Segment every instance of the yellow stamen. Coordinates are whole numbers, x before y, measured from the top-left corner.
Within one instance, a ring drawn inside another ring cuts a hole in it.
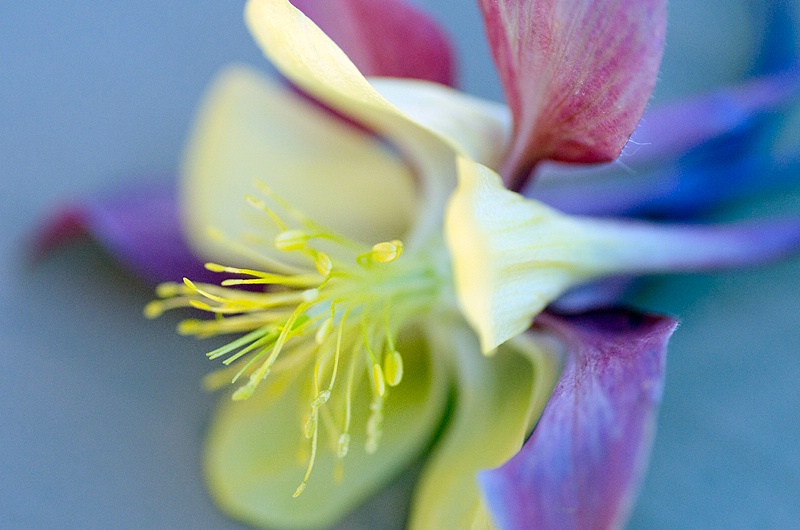
[[[386,390],[385,379],[383,371],[379,364],[373,364],[372,368],[373,380],[373,388],[375,392],[378,396],[383,396]]]
[[[331,258],[324,252],[315,252],[314,254],[315,264],[316,270],[322,275],[326,277],[330,275],[333,265]]]
[[[156,288],[156,293],[159,298],[165,298],[172,297],[176,296],[181,293],[180,285],[173,282],[167,282],[159,284]]]
[[[264,264],[271,271],[275,273],[290,274],[297,274],[303,272],[303,269],[278,260],[269,254],[255,250],[254,246],[241,243],[234,240],[220,231],[212,228],[208,230],[208,237],[229,247],[234,254],[244,257],[250,260]]]
[[[386,263],[392,262],[399,258],[402,255],[404,248],[402,241],[396,240],[392,240],[392,241],[375,244],[372,248],[371,254],[373,262]]]
[[[318,329],[315,335],[315,341],[318,345],[322,345],[326,341],[330,334],[332,330],[333,326],[333,315],[326,319],[323,323]]]
[[[302,250],[306,248],[306,245],[311,236],[302,230],[285,230],[277,235],[275,239],[275,248],[284,251],[289,251]]]
[[[387,384],[391,387],[397,386],[401,382],[403,374],[403,366],[402,357],[398,351],[394,350],[387,353],[384,358],[384,366],[383,368]]]
[[[344,458],[348,454],[350,441],[350,433],[342,433],[339,437],[337,443],[337,454],[338,458]]]
[[[316,418],[315,416],[313,435],[311,445],[311,453],[306,471],[306,472],[301,483],[297,488],[293,495],[294,499],[301,495],[307,486],[309,478],[315,462],[317,450],[318,434],[318,430],[316,427]],[[318,414],[315,410],[315,415]]]
[[[367,423],[367,439],[365,445],[365,451],[369,454],[373,454],[377,452],[382,434],[383,410],[384,400],[382,396],[375,396],[370,406],[371,413]]]
[[[281,311],[260,311],[255,313],[249,313],[227,317],[223,319],[207,320],[188,319],[180,322],[177,328],[178,333],[182,335],[194,335],[201,339],[216,335],[246,332],[265,325],[285,322],[291,312]]]
[[[182,307],[187,307],[189,304],[189,299],[182,297],[177,297],[164,300],[155,300],[148,303],[143,310],[145,317],[149,319],[154,319],[162,315],[165,311]]]
[[[246,194],[245,198],[248,203],[255,208],[264,212],[268,214],[281,230],[286,231],[287,227],[276,213],[270,208],[267,205],[264,201],[255,197]]]
[[[403,378],[403,360],[395,345],[395,336],[407,323],[423,313],[437,297],[441,284],[437,264],[411,257],[399,260],[405,249],[401,240],[382,241],[370,247],[349,239],[309,219],[276,196],[266,185],[258,184],[266,199],[248,196],[247,201],[270,218],[281,231],[273,241],[263,242],[273,247],[269,254],[256,251],[247,245],[234,248],[250,258],[263,261],[271,272],[209,263],[204,266],[210,271],[240,276],[223,280],[221,285],[197,283],[185,278],[182,283],[164,283],[156,289],[160,299],[146,305],[145,312],[150,318],[177,307],[192,307],[215,315],[211,320],[186,319],[177,326],[180,333],[204,337],[227,333],[244,333],[241,337],[207,353],[208,359],[219,359],[227,367],[206,379],[208,384],[216,387],[226,380],[236,383],[241,376],[247,379],[231,394],[234,400],[248,399],[273,371],[283,370],[286,378],[269,377],[269,384],[281,385],[311,368],[312,381],[308,413],[301,423],[302,434],[309,442],[306,471],[294,494],[299,496],[307,486],[320,444],[320,425],[322,421],[325,444],[341,460],[350,452],[353,407],[364,394],[371,395],[366,429],[365,451],[375,453],[379,448],[389,387],[397,386]],[[292,253],[290,265],[275,258],[275,251]],[[263,292],[237,289],[242,285],[265,285]],[[345,369],[344,382],[338,374]]]

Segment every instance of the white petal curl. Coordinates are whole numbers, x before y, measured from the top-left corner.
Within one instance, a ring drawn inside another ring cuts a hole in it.
[[[459,129],[468,133],[463,137],[454,135],[460,130],[450,128],[434,127],[432,122],[420,123],[392,103],[363,76],[339,47],[307,17],[286,0],[248,0],[245,11],[245,18],[249,29],[264,53],[277,69],[293,83],[312,96],[344,115],[366,126],[391,142],[409,161],[420,177],[422,203],[412,236],[406,244],[410,249],[422,242],[441,225],[444,206],[457,181],[454,155],[458,154],[472,158],[479,157],[483,162],[494,163],[500,155],[494,153],[487,157],[477,152],[469,152],[476,144],[474,137],[482,127],[488,128],[487,137],[496,136],[498,127],[508,127],[507,118],[502,118],[506,123],[498,125],[498,113],[473,110],[473,115],[482,117],[470,128]],[[479,146],[481,151],[486,144],[495,145],[498,141],[490,141]],[[397,103],[404,106],[402,96]]]
[[[209,236],[210,227],[237,241],[244,233],[253,232],[270,242],[279,229],[264,214],[248,206],[244,196],[258,194],[254,181],[261,181],[298,209],[315,220],[369,245],[404,235],[415,213],[416,193],[413,174],[405,164],[370,134],[360,131],[310,104],[287,88],[246,67],[231,67],[221,73],[213,84],[199,114],[187,148],[182,178],[184,224],[194,246],[205,258],[230,262],[231,250],[224,242]]]
[[[529,328],[534,317],[569,288],[597,277],[620,274],[638,274],[689,269],[708,256],[708,241],[687,231],[649,224],[567,216],[539,202],[527,199],[505,188],[499,176],[489,168],[464,158],[458,158],[459,185],[448,206],[445,223],[446,241],[451,254],[457,294],[464,316],[480,336],[482,352],[490,353],[499,345]]]

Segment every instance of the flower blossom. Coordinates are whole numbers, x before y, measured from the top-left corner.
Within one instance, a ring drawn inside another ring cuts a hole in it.
[[[194,307],[214,318],[183,320],[178,332],[201,337],[234,334],[233,341],[206,354],[226,365],[206,380],[214,388],[235,384],[215,415],[208,437],[205,469],[211,493],[224,510],[248,523],[274,527],[317,527],[331,524],[434,444],[416,492],[409,523],[412,528],[510,528],[617,527],[627,518],[649,448],[662,387],[666,343],[676,324],[671,318],[607,309],[566,316],[545,309],[575,287],[602,278],[747,265],[779,256],[800,244],[796,220],[721,226],[673,225],[566,214],[522,192],[545,161],[575,164],[606,162],[617,158],[637,125],[655,84],[664,38],[664,0],[480,0],[489,39],[509,106],[475,98],[453,89],[454,63],[445,38],[432,21],[398,0],[341,0],[334,2],[248,0],[245,22],[262,51],[292,87],[238,65],[222,72],[210,90],[188,144],[180,191],[181,222],[194,253],[208,262],[200,276],[158,285],[159,298],[144,309],[151,318],[173,308]],[[740,91],[753,113],[782,101],[791,81],[779,76]],[[568,202],[573,195],[555,192],[550,203]],[[365,30],[380,27],[382,40]],[[225,272],[220,284],[208,279]]]

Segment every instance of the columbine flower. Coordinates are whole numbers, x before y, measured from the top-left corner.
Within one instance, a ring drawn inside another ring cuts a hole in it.
[[[664,350],[675,321],[618,310],[563,316],[542,311],[570,288],[602,277],[747,264],[778,255],[799,243],[797,223],[725,227],[661,226],[641,222],[572,217],[517,193],[542,161],[597,162],[616,159],[633,130],[652,91],[663,45],[664,1],[488,0],[480,2],[510,108],[473,98],[445,86],[452,81],[453,64],[442,36],[430,21],[398,1],[294,2],[322,25],[342,48],[287,0],[249,0],[246,10],[247,25],[268,58],[303,95],[241,66],[223,72],[208,96],[189,145],[181,191],[185,230],[196,253],[210,260],[206,271],[230,275],[220,284],[188,280],[159,285],[159,299],[145,309],[149,317],[185,305],[214,314],[214,319],[182,321],[178,331],[200,337],[236,333],[233,341],[207,354],[227,367],[209,378],[212,387],[234,381],[233,395],[217,411],[208,439],[206,471],[213,496],[230,514],[255,524],[282,527],[318,526],[332,523],[437,439],[416,494],[410,525],[419,528],[461,528],[494,524],[504,528],[614,526],[624,523],[647,452],[663,378]],[[781,78],[757,86],[762,108],[780,101],[787,85]],[[350,58],[369,73],[426,79],[364,78]],[[380,26],[382,39],[373,43],[362,28]]]

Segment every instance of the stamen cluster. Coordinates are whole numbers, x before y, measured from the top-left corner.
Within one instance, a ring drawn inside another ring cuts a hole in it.
[[[178,326],[179,333],[201,337],[243,332],[242,336],[206,354],[209,359],[223,359],[222,376],[233,384],[247,378],[231,395],[234,400],[248,399],[271,373],[283,372],[293,380],[305,373],[309,380],[309,409],[302,420],[303,432],[311,445],[307,470],[294,496],[303,492],[314,464],[322,423],[337,457],[344,458],[349,450],[353,400],[360,385],[369,384],[371,398],[366,429],[365,452],[374,454],[379,448],[385,403],[390,388],[401,383],[404,370],[403,356],[396,348],[397,334],[435,301],[440,284],[435,269],[423,260],[404,256],[404,245],[397,239],[368,246],[345,237],[307,218],[261,184],[261,192],[279,208],[270,207],[263,199],[247,197],[250,204],[268,215],[280,230],[272,245],[285,260],[266,254],[259,256],[271,272],[206,263],[207,270],[231,275],[219,285],[191,282],[161,284],[157,290],[159,298],[144,309],[150,319],[176,307],[192,307],[215,315],[213,320],[184,319]],[[255,291],[253,286],[264,286],[264,291]],[[246,247],[248,255],[253,256],[252,246]]]

